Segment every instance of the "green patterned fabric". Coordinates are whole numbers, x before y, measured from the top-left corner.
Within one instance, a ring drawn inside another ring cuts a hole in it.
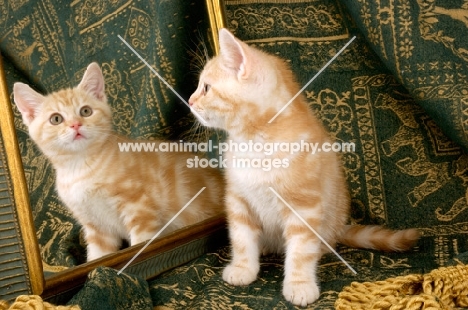
[[[369,45],[379,56],[398,81],[403,84],[418,104],[422,106],[427,114],[443,129],[446,134],[468,151],[468,41],[467,37],[468,23],[468,1],[402,0],[388,2],[357,0],[343,1],[347,7],[354,21],[365,37]]]
[[[261,269],[258,280],[245,287],[234,287],[224,282],[221,277],[222,270],[230,258],[229,247],[223,247],[218,252],[207,254],[183,266],[177,268],[162,275],[157,279],[150,282],[150,292],[156,309],[261,309],[334,309],[334,305],[342,288],[354,281],[373,281],[416,273],[422,273],[432,270],[435,266],[427,261],[424,251],[415,251],[404,256],[397,254],[387,254],[360,250],[348,254],[347,249],[340,249],[343,257],[351,263],[358,273],[356,277],[332,254],[326,254],[322,260],[317,273],[320,279],[321,295],[319,300],[305,308],[295,306],[285,301],[281,293],[283,276],[283,257],[277,256],[264,257],[261,262]],[[457,260],[468,264],[467,257],[459,256]]]
[[[17,81],[26,82],[42,92],[46,93],[77,85],[89,63],[96,61],[101,65],[106,83],[106,93],[113,110],[115,130],[130,137],[173,139],[178,137],[197,138],[189,132],[194,121],[188,109],[124,44],[117,36],[121,35],[186,101],[196,86],[199,62],[195,54],[203,56],[203,48],[210,50],[207,12],[204,0],[190,1],[150,1],[132,0],[96,1],[86,0],[66,1],[56,0],[34,1],[30,0],[12,1],[0,1],[0,48],[5,64],[9,89]],[[84,262],[85,252],[79,236],[80,228],[59,199],[54,188],[54,174],[51,165],[30,139],[26,128],[22,123],[20,114],[13,104],[16,117],[15,122],[21,150],[42,257],[46,271],[55,271]]]
[[[152,309],[152,301],[148,289],[148,285],[145,280],[131,275],[123,274],[118,274],[116,270],[105,267],[99,267],[87,275],[89,276],[84,286],[67,304],[70,305],[78,305],[83,310],[128,310],[132,309],[145,310]]]

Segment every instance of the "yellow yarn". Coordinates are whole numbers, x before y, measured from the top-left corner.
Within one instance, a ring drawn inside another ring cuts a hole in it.
[[[338,297],[334,307],[338,310],[358,309],[383,310],[401,310],[405,309],[414,310],[432,310],[451,309],[455,307],[468,307],[468,265],[456,265],[458,266],[444,267],[431,271],[429,274],[421,275],[415,274],[388,279],[383,281],[359,283],[354,281],[350,286],[345,287]]]
[[[8,302],[4,301],[5,300],[0,300],[0,310],[6,310],[10,307],[9,306]]]
[[[14,303],[10,306],[7,301],[0,300],[0,310],[80,310],[80,306],[55,306],[49,303],[43,301],[41,297],[36,295],[21,295],[16,298]]]

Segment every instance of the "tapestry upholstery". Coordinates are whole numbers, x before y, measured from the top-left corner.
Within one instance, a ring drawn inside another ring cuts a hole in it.
[[[320,299],[307,309],[332,309],[340,291],[353,281],[373,281],[416,273],[425,273],[450,263],[453,258],[468,251],[467,156],[462,148],[466,146],[464,114],[466,75],[466,25],[432,1],[397,0],[388,5],[368,0],[226,0],[226,23],[235,35],[252,45],[279,56],[289,62],[300,83],[304,85],[355,35],[356,40],[303,92],[309,104],[330,131],[335,141],[355,144],[355,150],[341,153],[352,199],[351,224],[381,224],[396,229],[415,227],[421,231],[422,237],[415,249],[405,253],[387,253],[338,247],[338,252],[358,272],[355,276],[334,254],[325,254],[318,269],[321,290]],[[135,137],[175,138],[193,125],[187,110],[117,38],[118,33],[126,38],[186,99],[196,85],[197,71],[190,50],[198,50],[200,40],[206,40],[206,15],[201,1],[102,1],[78,0],[65,4],[58,1],[0,1],[0,48],[6,60],[8,83],[23,79],[45,92],[77,84],[90,61],[98,61],[104,69],[108,96],[115,114],[115,127],[119,132]],[[148,282],[152,303],[158,309],[296,309],[281,296],[283,257],[269,256],[262,258],[259,279],[247,287],[234,287],[222,282],[221,269],[231,259],[227,246],[174,269]],[[53,173],[50,166],[30,140],[17,112],[16,122],[42,255],[45,266],[66,267],[82,262],[79,228],[53,191]],[[460,8],[460,0],[444,1],[445,10]],[[129,298],[116,293],[115,298]]]
[[[97,309],[104,310],[126,310],[130,309],[149,310],[153,309],[151,299],[148,288],[148,283],[143,279],[136,276],[128,275],[124,273],[119,274],[116,270],[106,267],[99,267],[89,273],[87,281],[84,286],[68,303],[70,305],[79,305],[81,310],[93,310]]]
[[[369,45],[379,56],[390,71],[406,88],[412,96],[438,124],[448,136],[467,150],[468,146],[468,103],[466,99],[468,94],[467,82],[468,60],[468,40],[466,34],[468,23],[468,5],[467,1],[401,0],[393,2],[385,2],[354,0],[342,1],[348,8],[353,20],[361,31]]]

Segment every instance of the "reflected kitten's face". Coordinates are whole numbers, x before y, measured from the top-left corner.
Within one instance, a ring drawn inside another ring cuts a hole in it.
[[[89,94],[78,89],[69,89],[47,96],[42,104],[42,108],[33,121],[30,126],[30,134],[36,142],[43,148],[45,147],[51,150],[62,151],[76,151],[85,150],[90,144],[94,144],[103,141],[103,137],[109,134],[111,129],[111,115],[108,105],[94,98]]]
[[[78,153],[92,146],[98,147],[107,140],[112,128],[111,119],[111,111],[106,101],[105,93],[99,89],[104,83],[100,68],[92,64],[88,69],[80,85],[72,89],[67,89],[44,96],[36,92],[25,84],[15,83],[14,92],[15,101],[23,116],[23,122],[28,126],[31,137],[46,155],[52,156],[61,154]]]

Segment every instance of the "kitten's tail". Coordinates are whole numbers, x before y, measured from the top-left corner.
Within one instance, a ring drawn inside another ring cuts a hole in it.
[[[345,245],[356,248],[364,248],[390,252],[397,251],[405,251],[411,249],[419,238],[420,234],[417,229],[392,230],[379,226],[346,225],[340,238],[339,242]]]

